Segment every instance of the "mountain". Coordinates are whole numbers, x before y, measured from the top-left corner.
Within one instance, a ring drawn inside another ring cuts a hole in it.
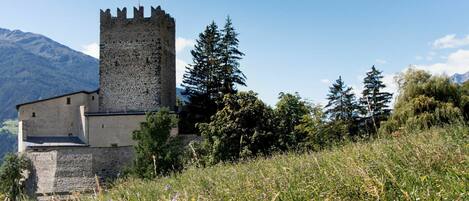
[[[13,119],[17,117],[15,105],[26,102],[49,97],[80,90],[94,90],[98,88],[98,60],[92,57],[71,49],[42,35],[24,32],[17,30],[12,31],[0,28],[0,121],[7,119]]]
[[[463,74],[459,74],[457,73],[452,76],[451,77],[452,80],[457,83],[461,84],[467,81],[469,81],[469,71]]]
[[[0,141],[0,164],[5,152],[14,151],[16,146],[16,142],[15,129],[16,121],[8,121],[8,119],[17,119],[17,112],[15,107],[17,104],[46,98],[81,90],[96,90],[99,85],[99,60],[74,50],[55,41],[45,36],[38,34],[0,28]],[[177,88],[177,96],[183,100],[188,101],[182,94],[183,89]]]

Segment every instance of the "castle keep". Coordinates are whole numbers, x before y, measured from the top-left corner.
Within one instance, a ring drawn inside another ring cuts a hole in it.
[[[127,8],[117,9],[117,17],[112,17],[109,10],[101,11],[100,40],[100,82],[99,105],[99,112],[145,111],[153,110],[159,106],[174,107],[176,95],[175,94],[176,87],[175,74],[175,23],[173,18],[166,14],[159,8],[156,9],[152,8],[150,18],[144,18],[143,7],[138,8],[134,8],[134,16],[131,20],[127,18]]]
[[[100,20],[100,64],[99,68],[100,86],[96,91],[81,91],[17,105],[19,126],[18,141],[18,149],[33,161],[33,169],[28,179],[27,184],[30,193],[38,195],[57,194],[64,194],[75,191],[89,191],[95,187],[95,176],[108,179],[117,177],[123,169],[132,163],[134,142],[130,135],[145,119],[145,113],[157,110],[161,107],[175,108],[176,96],[175,65],[175,20],[159,8],[151,8],[151,17],[144,17],[144,7],[134,8],[133,18],[127,18],[127,8],[117,9],[117,16],[112,16],[110,10],[101,11]],[[171,132],[177,135],[177,129]]]

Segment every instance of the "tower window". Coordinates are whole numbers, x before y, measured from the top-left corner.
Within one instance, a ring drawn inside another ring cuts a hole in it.
[[[36,113],[34,111],[32,114],[32,117],[36,117]]]
[[[93,96],[90,98],[93,100],[96,98]]]
[[[69,105],[71,104],[71,99],[72,98],[68,97],[67,98],[66,104]]]

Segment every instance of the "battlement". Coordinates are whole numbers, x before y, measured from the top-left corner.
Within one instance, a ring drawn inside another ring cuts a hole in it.
[[[170,27],[174,27],[175,23],[174,18],[168,14],[158,6],[157,8],[151,7],[151,17],[144,17],[144,7],[140,6],[141,7],[134,7],[133,18],[127,18],[127,8],[125,7],[121,9],[117,7],[117,16],[112,16],[109,8],[104,11],[100,9],[100,20],[101,26],[111,26],[116,24],[119,25],[125,25],[131,23],[151,22],[156,23],[163,23]]]

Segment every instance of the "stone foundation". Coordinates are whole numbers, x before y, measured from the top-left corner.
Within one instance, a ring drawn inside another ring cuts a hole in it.
[[[101,180],[112,180],[118,177],[126,167],[132,164],[134,152],[133,147],[98,148],[82,147],[56,147],[52,148],[46,148],[38,150],[28,150],[25,155],[33,162],[33,168],[27,180],[27,190],[30,195],[42,196],[47,195],[60,195],[69,194],[72,192],[92,192],[96,187],[96,183],[95,174]]]

